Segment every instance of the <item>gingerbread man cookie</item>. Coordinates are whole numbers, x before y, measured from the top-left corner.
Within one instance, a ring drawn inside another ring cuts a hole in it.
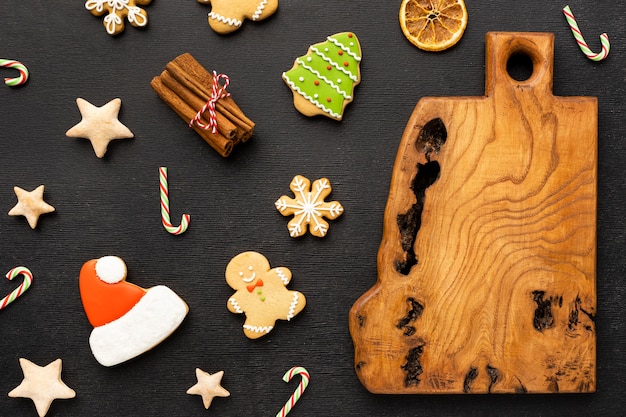
[[[269,261],[260,253],[250,251],[241,253],[233,258],[227,266],[225,275],[227,283],[236,291],[228,301],[228,310],[234,313],[247,315],[243,328],[244,334],[251,339],[257,339],[269,333],[274,327],[276,320],[280,319],[288,321],[302,311],[306,303],[305,295],[296,291],[291,291],[286,288],[292,277],[291,272],[288,268],[280,267],[270,269]]]
[[[225,34],[232,32],[240,28],[244,20],[247,19],[254,21],[262,20],[274,14],[278,7],[278,0],[198,0],[199,3],[207,4],[211,4],[212,9],[208,16],[208,22],[211,28],[218,33]]]

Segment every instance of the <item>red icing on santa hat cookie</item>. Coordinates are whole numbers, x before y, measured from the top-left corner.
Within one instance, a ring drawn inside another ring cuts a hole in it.
[[[92,326],[97,327],[111,322],[121,317],[134,307],[146,293],[144,289],[125,281],[127,269],[124,261],[118,257],[112,256],[106,256],[96,260],[91,260],[85,263],[80,272],[80,293],[85,312]]]
[[[133,358],[151,349],[169,336],[182,322],[188,311],[186,303],[170,289],[164,286],[157,286],[147,290],[126,281],[127,268],[123,260],[114,256],[106,256],[99,259],[86,262],[81,269],[79,284],[81,297],[84,309],[89,321],[94,327],[90,337],[90,346],[97,361],[105,366],[113,366]]]

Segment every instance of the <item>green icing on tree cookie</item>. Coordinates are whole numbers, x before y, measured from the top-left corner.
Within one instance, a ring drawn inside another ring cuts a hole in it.
[[[295,60],[294,67],[288,71],[283,73],[283,78],[293,91],[296,98],[296,93],[320,111],[315,114],[323,114],[334,119],[341,120],[345,106],[352,101],[354,86],[360,82],[360,69],[361,51],[357,36],[349,31],[329,36],[326,41],[310,46],[307,55],[299,57]],[[296,106],[304,114],[312,113],[309,108],[304,111]]]

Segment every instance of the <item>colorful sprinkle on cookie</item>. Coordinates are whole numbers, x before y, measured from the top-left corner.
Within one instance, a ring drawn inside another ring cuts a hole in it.
[[[298,237],[304,235],[308,228],[313,236],[324,237],[328,230],[329,224],[322,218],[335,219],[343,213],[343,207],[338,201],[325,202],[324,199],[331,193],[332,189],[329,180],[325,178],[318,179],[313,183],[312,187],[309,179],[300,175],[296,175],[290,184],[290,189],[294,192],[295,198],[282,196],[275,202],[275,206],[283,216],[294,216],[292,220],[288,222],[288,227],[291,237]]]
[[[244,334],[251,339],[257,339],[269,333],[274,327],[277,320],[290,320],[303,310],[306,304],[305,296],[301,293],[296,291],[291,291],[286,288],[292,277],[291,271],[284,267],[270,268],[269,260],[259,252],[242,252],[233,258],[227,266],[225,275],[227,283],[236,291],[227,302],[228,309],[233,313],[247,315],[243,328]]]
[[[306,55],[296,59],[292,69],[283,73],[282,78],[292,91],[294,99],[294,105],[299,112],[307,116],[322,115],[338,120],[342,119],[345,107],[353,100],[353,89],[361,80],[360,72],[361,50],[359,42],[355,34],[350,32],[344,32],[327,37],[326,41],[311,46]]]
[[[57,359],[44,367],[39,366],[24,358],[20,358],[19,361],[23,372],[24,378],[21,384],[7,394],[12,398],[30,398],[33,402],[36,408],[39,417],[44,417],[47,413],[52,403],[56,399],[68,399],[76,397],[75,391],[70,388],[61,380],[62,364],[62,359]]]
[[[221,386],[221,381],[225,371],[220,371],[214,374],[210,374],[198,368],[196,368],[197,383],[187,390],[187,394],[194,395],[198,395],[202,396],[203,404],[206,410],[210,407],[212,400],[216,397],[226,397],[231,396],[229,392]]]
[[[133,138],[134,136],[130,130],[118,120],[118,116],[121,105],[121,99],[117,98],[110,101],[101,107],[97,107],[82,98],[78,98],[76,102],[82,117],[81,121],[66,132],[66,136],[74,138],[85,138],[90,140],[95,153],[98,158],[103,158],[107,150],[108,145],[112,140],[119,139]]]
[[[14,187],[14,191],[18,199],[18,203],[7,213],[11,216],[25,216],[32,230],[36,228],[40,215],[54,212],[55,208],[47,203],[43,199],[44,189],[44,185],[41,185],[30,192],[16,186]]]

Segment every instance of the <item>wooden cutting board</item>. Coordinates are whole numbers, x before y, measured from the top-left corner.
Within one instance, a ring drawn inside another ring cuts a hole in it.
[[[350,329],[355,349],[355,370],[362,384],[372,393],[533,393],[594,392],[596,385],[596,349],[595,340],[596,288],[597,99],[593,97],[557,97],[552,94],[554,34],[543,33],[488,33],[486,37],[486,91],[483,97],[424,98],[419,101],[405,129],[396,158],[384,220],[383,236],[378,255],[378,279],[375,285],[356,302],[350,313]],[[532,59],[532,73],[527,80],[515,81],[506,68],[510,58],[521,55]]]

